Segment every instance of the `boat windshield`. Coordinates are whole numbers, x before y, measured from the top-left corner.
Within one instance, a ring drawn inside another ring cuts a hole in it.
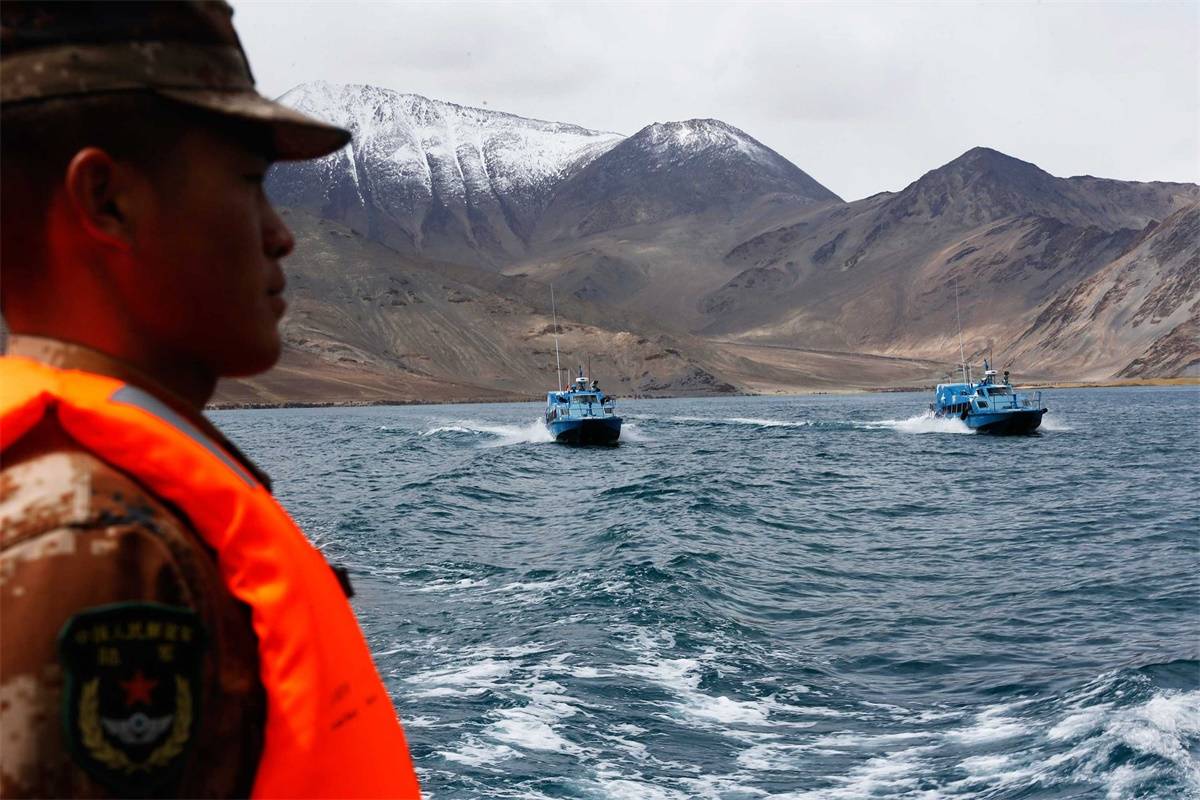
[[[988,390],[988,394],[995,396],[1006,396],[1010,395],[1010,390],[1006,387],[993,387]]]
[[[576,394],[572,396],[572,402],[579,404],[589,404],[598,402],[597,396],[593,394]]]

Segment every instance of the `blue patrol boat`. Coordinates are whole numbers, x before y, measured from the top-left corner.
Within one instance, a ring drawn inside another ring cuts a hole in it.
[[[616,413],[614,399],[601,391],[597,381],[588,379],[580,366],[578,378],[564,390],[548,392],[545,416],[545,424],[556,441],[577,444],[617,444],[620,435],[622,420]]]
[[[1012,387],[1007,369],[1001,380],[996,379],[997,372],[984,360],[984,378],[976,382],[971,381],[968,368],[963,365],[965,383],[939,384],[936,388],[935,400],[929,408],[937,418],[955,417],[960,419],[971,428],[982,433],[1005,434],[1028,434],[1036,431],[1048,409],[1042,406],[1041,391],[1033,395],[1019,393]]]

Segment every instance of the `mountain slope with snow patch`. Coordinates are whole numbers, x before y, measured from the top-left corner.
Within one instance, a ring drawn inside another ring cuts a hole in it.
[[[630,225],[651,223],[682,215],[698,214],[716,210],[732,216],[756,203],[775,201],[797,207],[818,203],[840,202],[840,198],[783,157],[742,131],[716,119],[697,119],[652,124],[603,153],[559,187],[537,233],[540,239],[582,236]]]
[[[495,259],[523,253],[536,221],[559,182],[623,139],[620,135],[453,104],[366,85],[339,85],[317,82],[298,86],[279,99],[287,105],[346,128],[354,134],[353,142],[341,151],[316,161],[282,165],[273,172],[267,186],[276,202],[346,222],[382,243],[447,258],[467,255]]]

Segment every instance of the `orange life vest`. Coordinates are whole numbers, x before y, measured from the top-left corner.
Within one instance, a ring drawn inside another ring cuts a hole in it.
[[[5,450],[53,409],[66,432],[94,455],[137,479],[157,495],[182,510],[197,532],[217,553],[220,572],[229,591],[251,608],[267,702],[265,741],[252,795],[256,797],[419,797],[419,788],[402,730],[351,609],[333,572],[269,492],[217,443],[152,395],[114,379],[84,372],[54,368],[24,358],[0,357],[0,450]]]

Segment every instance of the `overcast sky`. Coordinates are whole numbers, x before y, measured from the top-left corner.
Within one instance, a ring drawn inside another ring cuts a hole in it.
[[[775,149],[846,200],[897,189],[976,145],[990,146],[1062,176],[1086,174],[1131,180],[1200,181],[1200,2],[1144,4],[1094,3],[629,3],[274,2],[234,0],[235,20],[262,92],[273,97],[306,80],[366,83],[458,103],[629,134],[652,122],[714,116],[738,127]]]

